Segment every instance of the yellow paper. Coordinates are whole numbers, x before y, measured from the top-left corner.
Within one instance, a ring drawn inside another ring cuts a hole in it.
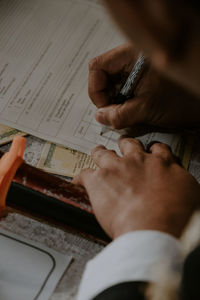
[[[87,168],[91,168],[96,169],[97,167],[90,156],[81,152],[67,148],[66,148],[47,142],[44,147],[39,161],[37,167],[46,171],[50,173],[72,177],[79,173],[82,169]],[[192,138],[189,138],[185,136],[176,135],[176,134],[151,133],[138,138],[143,142],[144,146],[146,146],[152,141],[159,141],[168,144],[171,148],[175,156],[178,157],[184,168],[187,169],[189,164],[193,142]]]
[[[0,124],[0,145],[1,145],[11,142],[15,136],[24,136],[27,134],[16,129],[3,125]]]
[[[71,177],[73,177],[81,171],[82,169],[87,168],[91,168],[95,169],[97,167],[96,166],[90,156],[84,153],[78,151],[63,147],[47,142],[44,147],[42,153],[41,158],[38,163],[37,167],[42,169],[50,173],[52,173],[66,176]]]

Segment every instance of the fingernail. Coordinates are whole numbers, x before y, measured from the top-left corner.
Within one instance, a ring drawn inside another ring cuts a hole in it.
[[[95,116],[97,121],[102,124],[106,125],[110,125],[110,123],[106,116],[106,110],[105,108],[101,108],[96,112]]]

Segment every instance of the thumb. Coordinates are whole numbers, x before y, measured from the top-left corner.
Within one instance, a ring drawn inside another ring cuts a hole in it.
[[[105,125],[109,125],[116,129],[120,129],[128,127],[138,123],[144,122],[145,120],[145,113],[144,111],[145,107],[144,103],[144,99],[143,99],[139,97],[133,97],[135,98],[129,100],[122,104],[105,106],[105,107],[98,109],[95,115],[96,120],[100,123]]]

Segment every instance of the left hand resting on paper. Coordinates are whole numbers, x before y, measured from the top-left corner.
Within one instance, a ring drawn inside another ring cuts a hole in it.
[[[176,162],[168,146],[164,144],[158,143],[152,145],[148,154],[145,150],[142,145],[138,140],[130,138],[119,139],[119,147],[124,157],[120,157],[113,151],[108,150],[103,146],[98,146],[92,152],[92,156],[95,162],[99,166],[99,170],[86,169],[74,178],[73,182],[85,187],[87,191],[95,214],[97,219],[103,228],[111,238],[115,238],[125,233],[136,230],[157,230],[171,234],[176,237],[179,237],[197,204],[200,197],[200,187],[194,178],[180,166]]]

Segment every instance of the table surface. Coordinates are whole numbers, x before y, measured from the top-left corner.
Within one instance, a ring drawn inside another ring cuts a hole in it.
[[[66,271],[50,299],[53,300],[69,300],[75,299],[83,270],[86,262],[97,254],[104,247],[99,243],[65,229],[60,229],[45,223],[42,223],[17,213],[10,213],[7,217],[0,222],[0,227],[22,236],[30,240],[41,243],[48,247],[65,254],[72,255],[74,259],[70,266]],[[35,137],[29,136],[27,139],[27,145],[24,157],[27,163],[35,166],[39,159],[45,142]],[[197,135],[194,145],[189,167],[189,171],[200,183],[200,137]],[[8,149],[9,145],[1,146],[1,150],[5,151]]]
[[[100,243],[93,241],[88,238],[73,232],[69,229],[60,229],[50,225],[35,220],[17,213],[10,213],[7,217],[0,222],[0,227],[4,229],[12,232],[30,240],[40,243],[59,252],[72,256],[73,260],[70,266],[66,271],[50,299],[53,300],[71,300],[75,299],[78,288],[84,267],[88,260],[95,256],[103,247]],[[25,161],[31,165],[35,166],[40,158],[41,153],[45,143],[44,141],[36,137],[28,136],[26,148],[24,156]],[[10,146],[9,144],[0,147],[1,151],[7,151]]]

